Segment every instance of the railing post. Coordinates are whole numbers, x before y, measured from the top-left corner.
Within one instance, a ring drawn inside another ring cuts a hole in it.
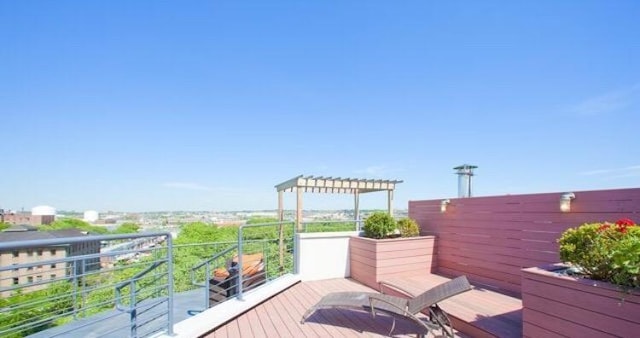
[[[293,272],[294,274],[298,274],[298,248],[296,236],[297,234],[297,227],[294,226],[293,229],[293,240],[292,238],[293,244]],[[305,226],[306,228],[306,224],[305,222]]]
[[[171,336],[174,335],[173,327],[174,325],[174,289],[173,266],[173,249],[172,238],[170,234],[167,234],[167,251],[168,287],[168,323],[167,334]]]
[[[210,308],[210,292],[211,288],[210,275],[211,274],[210,269],[210,263],[208,262],[206,263],[205,272],[205,289],[204,287],[205,295],[205,310]]]
[[[264,264],[264,269],[263,271],[265,275],[265,281],[268,281],[268,267],[269,267],[267,247],[267,241],[268,240],[264,239],[262,241],[262,248]]]
[[[78,292],[77,266],[77,260],[73,260],[72,265],[73,295],[73,303],[74,315],[73,313],[74,320],[77,319],[77,315],[79,311],[78,307],[78,303],[77,296]]]
[[[134,338],[137,337],[137,316],[135,302],[135,281],[131,279],[130,284],[130,304],[129,304],[131,312],[130,313],[130,325],[131,333],[130,337]]]
[[[237,279],[238,281],[236,286],[237,290],[237,299],[241,301],[243,300],[242,275],[242,266],[243,262],[242,258],[243,252],[243,226],[241,225],[238,229],[238,266],[237,264],[238,269],[238,273]]]
[[[82,307],[83,317],[86,317],[86,292],[85,288],[86,282],[85,276],[86,266],[86,259],[82,259],[80,280],[82,284]]]

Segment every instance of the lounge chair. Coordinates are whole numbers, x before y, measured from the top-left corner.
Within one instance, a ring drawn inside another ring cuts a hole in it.
[[[418,333],[420,337],[424,336],[432,329],[437,327],[441,328],[444,335],[453,337],[453,330],[446,314],[438,307],[437,303],[452,296],[471,290],[471,287],[465,275],[436,286],[413,298],[406,298],[383,294],[364,292],[337,292],[326,295],[316,304],[307,310],[301,321],[302,325],[316,310],[324,308],[350,308],[370,311],[374,318],[378,311],[390,314],[393,318],[393,323],[389,333],[391,335],[395,327],[395,316],[407,318],[414,321],[424,332]],[[429,321],[422,320],[416,316],[425,309],[429,309]]]

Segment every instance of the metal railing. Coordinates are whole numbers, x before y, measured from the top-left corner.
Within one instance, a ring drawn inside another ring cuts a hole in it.
[[[211,307],[211,297],[210,293],[211,287],[212,267],[219,267],[223,265],[219,261],[236,252],[238,245],[234,244],[222,251],[217,253],[210,258],[204,260],[191,268],[190,274],[191,278],[191,283],[196,286],[202,287],[204,291],[205,306],[203,310],[207,309]],[[204,266],[204,276],[203,274],[204,281],[200,282],[198,279],[198,271],[203,268]],[[232,287],[228,286],[221,291],[228,293]]]
[[[174,297],[174,293],[202,288],[204,292],[203,308],[192,312],[204,311],[219,301],[235,298],[242,300],[245,291],[268,282],[285,274],[297,272],[295,238],[298,231],[293,220],[273,223],[247,224],[238,227],[237,241],[198,243],[173,245],[171,234],[162,233],[93,236],[0,243],[2,258],[0,269],[0,336],[20,337],[30,335],[34,337],[78,336],[109,337],[145,337],[164,331],[169,335],[173,334],[174,316]],[[361,221],[315,221],[302,223],[301,232],[351,231],[360,229]],[[259,254],[260,262],[257,272],[245,273],[250,266],[244,261]],[[218,270],[228,273],[227,277],[215,279]],[[213,302],[214,291],[225,294]]]
[[[159,261],[152,264],[147,268],[133,276],[130,280],[122,282],[115,287],[116,309],[130,314],[130,337],[138,337],[138,328],[163,317],[169,314],[169,308],[165,311],[158,311],[152,312],[162,305],[169,302],[170,298],[162,292],[163,288],[156,285],[156,282],[168,275],[166,272],[158,273],[158,268],[167,262]],[[123,300],[123,292],[126,296],[126,290],[127,286],[129,289],[128,307]],[[150,281],[146,278],[150,272],[155,272]],[[162,327],[149,332],[146,335],[159,331]],[[145,285],[139,285],[143,283],[153,286],[145,289]],[[139,318],[148,314],[150,318]]]
[[[173,334],[173,275],[171,234],[167,233],[142,234],[68,237],[53,239],[6,242],[0,244],[2,263],[0,267],[0,336],[19,337],[29,335],[51,337],[72,335],[81,336],[89,332],[96,336],[122,336],[143,337],[161,331]],[[125,241],[135,243],[134,247],[122,245]],[[129,314],[129,320],[124,322],[122,316]]]
[[[277,268],[272,265],[266,265],[267,281],[274,278],[281,276],[287,273],[295,273],[297,270],[295,266],[295,239],[296,230],[295,223],[290,221],[284,221],[280,222],[255,224],[245,224],[238,227],[238,266],[240,271],[244,271],[244,266],[243,261],[245,252],[251,252],[250,244],[245,242],[245,236],[258,236],[262,232],[254,230],[269,228],[276,228],[279,237],[270,239],[271,245],[262,251],[266,251],[265,257],[273,257],[277,252]],[[244,273],[237,273],[237,289],[236,296],[239,300],[243,300],[244,286]],[[270,258],[269,263],[275,260]]]

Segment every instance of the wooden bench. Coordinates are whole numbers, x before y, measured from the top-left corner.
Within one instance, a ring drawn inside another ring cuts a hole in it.
[[[454,329],[472,337],[522,337],[522,303],[520,299],[474,285],[474,289],[446,300],[439,303],[440,307],[448,314],[452,322]],[[420,275],[422,276],[389,278],[382,282],[397,286],[412,296],[422,293],[423,291],[451,279],[439,275],[431,274]],[[385,288],[385,292],[389,294],[389,289]]]

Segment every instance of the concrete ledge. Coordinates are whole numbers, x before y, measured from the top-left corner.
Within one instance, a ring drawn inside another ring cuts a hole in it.
[[[312,239],[333,238],[337,238],[344,237],[348,238],[352,236],[358,236],[360,233],[356,231],[347,231],[343,232],[326,232],[304,233],[299,233],[297,234],[300,238],[305,239]]]
[[[253,290],[243,294],[244,300],[231,299],[203,312],[178,323],[174,324],[174,331],[175,335],[170,337],[193,338],[198,337],[206,333],[256,306],[267,299],[279,293],[297,283],[301,280],[298,275],[287,274]]]

